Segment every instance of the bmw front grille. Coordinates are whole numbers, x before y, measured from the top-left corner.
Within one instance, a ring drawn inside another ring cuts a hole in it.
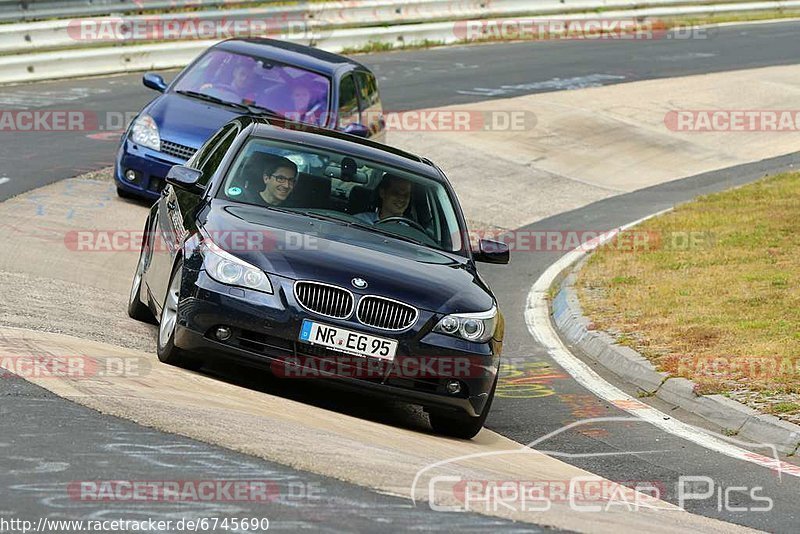
[[[354,305],[354,298],[352,293],[345,289],[330,285],[316,282],[300,281],[295,283],[294,288],[295,298],[302,307],[317,314],[339,319],[346,319],[352,314]]]
[[[354,295],[347,289],[319,282],[299,281],[294,283],[294,294],[297,301],[304,309],[320,315],[340,319],[347,319],[352,315],[355,301]],[[379,329],[393,331],[402,331],[414,325],[418,318],[418,310],[410,305],[388,298],[372,295],[360,297],[356,311],[356,319],[362,324]]]
[[[362,297],[359,303],[356,315],[357,319],[363,324],[379,329],[397,331],[404,330],[410,327],[416,322],[418,315],[417,309],[401,302],[381,297],[371,295]]]

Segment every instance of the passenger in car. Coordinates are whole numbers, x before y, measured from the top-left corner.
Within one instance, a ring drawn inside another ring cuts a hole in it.
[[[256,77],[254,73],[254,66],[246,65],[238,65],[233,72],[233,80],[231,85],[234,91],[242,98],[241,103],[247,105],[251,105],[255,104],[256,94],[252,87],[255,81]]]
[[[324,103],[322,100],[327,91],[324,87],[321,90],[319,85],[310,80],[305,80],[292,86],[290,93],[290,109],[283,114],[291,120],[311,124],[318,125],[324,123]],[[322,91],[323,96],[319,95]]]
[[[240,103],[246,105],[251,105],[255,104],[256,94],[253,90],[252,86],[256,81],[256,77],[254,71],[254,65],[246,64],[239,64],[233,69],[230,83],[226,82],[204,83],[199,88],[200,91],[219,90],[235,94],[241,100],[235,103]]]
[[[297,178],[297,168],[295,164],[286,158],[280,157],[274,157],[269,159],[267,165],[264,167],[262,176],[265,187],[259,196],[267,205],[274,206],[282,204],[290,194],[294,188]]]
[[[374,224],[380,220],[386,219],[390,217],[406,217],[405,213],[409,206],[411,198],[412,185],[410,181],[398,176],[386,173],[383,177],[377,189],[379,201],[379,206],[374,210],[353,215],[357,218],[367,223]]]

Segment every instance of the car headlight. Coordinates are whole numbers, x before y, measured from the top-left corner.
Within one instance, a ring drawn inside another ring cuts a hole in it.
[[[493,306],[489,311],[474,313],[454,314],[448,315],[442,318],[433,329],[436,332],[461,338],[469,341],[478,342],[485,342],[489,340],[494,333],[497,322],[497,308]]]
[[[158,151],[160,151],[160,137],[158,128],[154,119],[150,115],[142,114],[133,123],[130,137],[133,142],[142,146]]]
[[[274,290],[268,277],[262,270],[228,253],[212,243],[205,242],[201,248],[203,256],[203,267],[208,275],[213,279],[223,284],[242,287],[271,294]]]

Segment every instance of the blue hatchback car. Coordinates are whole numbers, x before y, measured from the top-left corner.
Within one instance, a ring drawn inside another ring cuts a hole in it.
[[[186,162],[203,143],[224,124],[240,115],[280,116],[292,121],[343,132],[381,142],[385,141],[385,125],[377,79],[367,67],[349,58],[302,45],[269,39],[235,39],[222,42],[210,48],[187,67],[168,85],[160,75],[149,73],[142,78],[145,86],[163,93],[143,108],[122,137],[115,163],[115,178],[118,194],[123,197],[157,198],[164,186],[166,175],[172,166]]]

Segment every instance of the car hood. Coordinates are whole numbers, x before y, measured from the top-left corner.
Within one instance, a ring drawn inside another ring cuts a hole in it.
[[[202,227],[218,245],[231,253],[266,272],[296,280],[318,281],[345,287],[357,294],[371,294],[396,299],[429,311],[444,313],[480,312],[490,309],[495,300],[466,258],[401,241],[360,229],[298,215],[279,212],[261,207],[224,203],[209,210]],[[354,288],[351,282],[354,278],[362,278],[370,285],[362,291]]]
[[[172,92],[161,95],[142,111],[151,116],[159,127],[159,132],[162,139],[177,143],[197,149],[214,133],[233,118],[242,115],[233,109],[209,103]]]

